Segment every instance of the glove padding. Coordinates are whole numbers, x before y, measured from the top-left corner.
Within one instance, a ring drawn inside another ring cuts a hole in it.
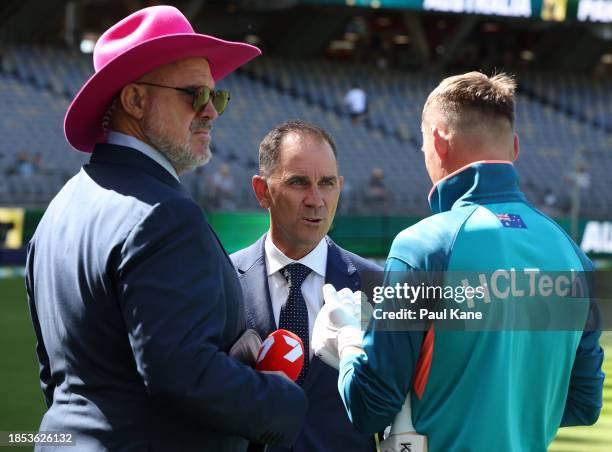
[[[335,369],[339,368],[339,357],[343,349],[348,346],[361,348],[363,333],[361,329],[362,314],[368,318],[371,314],[371,306],[365,301],[363,314],[361,303],[363,296],[361,291],[352,292],[349,288],[345,288],[337,292],[331,284],[327,284],[322,287],[325,303],[315,321],[313,329],[312,344],[314,352],[321,360]]]

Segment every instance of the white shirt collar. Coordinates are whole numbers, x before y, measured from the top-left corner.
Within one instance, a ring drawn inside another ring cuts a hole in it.
[[[129,147],[137,150],[146,155],[160,165],[166,170],[175,178],[180,182],[178,175],[175,169],[167,158],[160,152],[146,143],[132,136],[122,133],[114,131],[110,131],[107,138],[107,143]]]
[[[325,236],[312,251],[302,258],[296,261],[288,257],[278,249],[272,241],[270,232],[267,233],[264,246],[266,257],[268,277],[290,264],[295,262],[303,264],[324,278],[326,274],[326,268],[328,248]]]

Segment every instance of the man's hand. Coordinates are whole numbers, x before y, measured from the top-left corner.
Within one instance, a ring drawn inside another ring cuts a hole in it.
[[[258,371],[264,374],[273,375],[277,375],[282,377],[292,382],[294,381],[284,372],[280,370],[271,371],[269,370],[265,370],[261,371]]]
[[[337,369],[339,368],[339,362],[342,350],[348,347],[353,351],[360,352],[363,335],[361,328],[361,322],[362,314],[361,301],[363,294],[359,291],[353,292],[347,287],[338,292],[331,284],[327,284],[322,287],[325,303],[315,321],[313,331],[312,344],[315,354],[327,364]]]
[[[255,367],[257,361],[257,357],[262,344],[261,338],[255,330],[247,329],[230,349],[229,356],[253,368]]]

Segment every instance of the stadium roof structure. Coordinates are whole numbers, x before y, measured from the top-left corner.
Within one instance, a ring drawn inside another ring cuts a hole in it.
[[[356,34],[349,28],[356,18],[363,18],[372,35],[366,39],[381,42],[392,32],[392,52],[401,69],[432,70],[457,70],[456,62],[475,45],[478,53],[495,53],[495,58],[508,70],[505,54],[514,53],[514,61],[508,68],[592,72],[602,61],[612,69],[612,23],[581,22],[576,18],[579,11],[595,11],[582,6],[590,2],[599,2],[602,20],[606,18],[606,5],[612,6],[612,0],[567,0],[566,14],[560,19],[546,16],[542,0],[496,0],[490,4],[518,5],[511,11],[520,12],[519,4],[530,5],[530,16],[506,17],[497,10],[487,14],[468,8],[469,4],[487,3],[463,0],[169,0],[164,2],[178,7],[190,20],[198,32],[233,40],[245,40],[263,48],[264,54],[295,58],[319,58],[329,56],[354,59],[353,44],[347,36]],[[94,39],[112,24],[136,10],[159,2],[140,0],[3,0],[0,4],[0,49],[12,45],[50,45],[77,49],[87,35]],[[385,21],[389,26],[378,26]],[[489,70],[485,65],[478,69]]]

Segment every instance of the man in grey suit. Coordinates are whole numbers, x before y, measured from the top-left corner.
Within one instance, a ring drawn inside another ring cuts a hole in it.
[[[212,124],[228,105],[229,93],[214,89],[216,82],[260,53],[257,48],[195,33],[187,20],[175,7],[157,6],[140,10],[110,28],[99,40],[93,55],[96,71],[74,99],[65,118],[65,134],[72,147],[92,154],[90,162],[64,186],[48,207],[28,248],[26,276],[28,299],[36,335],[41,383],[48,409],[41,422],[40,431],[71,433],[78,451],[245,451],[249,440],[289,446],[300,431],[307,403],[301,388],[283,376],[257,372],[227,355],[246,327],[241,289],[231,262],[203,214],[181,185],[177,176],[209,161]]]
[[[253,176],[253,189],[261,206],[270,212],[270,230],[253,245],[230,255],[237,269],[245,297],[247,325],[264,337],[278,328],[288,329],[301,337],[306,349],[304,367],[298,379],[308,397],[309,406],[302,432],[291,449],[283,447],[269,447],[270,452],[292,451],[296,452],[337,451],[376,451],[375,436],[360,433],[350,423],[337,390],[338,372],[313,355],[310,343],[314,321],[323,304],[322,288],[325,283],[330,283],[338,290],[347,287],[354,291],[361,288],[361,273],[381,271],[380,267],[339,247],[326,235],[333,221],[343,181],[338,172],[335,143],[328,133],[317,126],[303,121],[289,121],[278,126],[268,133],[260,145],[259,152],[260,175]]]

